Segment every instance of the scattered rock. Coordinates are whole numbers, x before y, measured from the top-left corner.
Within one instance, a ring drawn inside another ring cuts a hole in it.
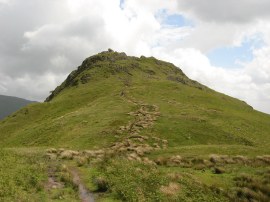
[[[238,155],[232,158],[233,160],[234,161],[238,163],[247,163],[248,162],[248,158],[240,155]]]
[[[68,150],[64,150],[64,151],[60,153],[60,157],[61,159],[65,159],[70,160],[74,158],[74,156],[78,156],[79,154],[79,152],[78,151]]]
[[[182,157],[179,155],[175,155],[177,156],[173,156],[169,159],[169,163],[172,164],[176,164],[177,165],[181,163],[182,161]]]
[[[262,156],[257,156],[255,160],[257,160],[267,164],[270,164],[270,155],[264,155]]]
[[[221,174],[225,173],[225,169],[224,168],[216,167],[215,167],[213,171],[214,174]]]
[[[180,188],[179,184],[178,184],[174,182],[170,182],[169,185],[165,186],[162,186],[160,189],[160,191],[164,194],[168,196],[172,196],[177,195],[178,191],[179,193]]]
[[[49,148],[51,149],[47,149],[46,152],[47,153],[57,153],[57,150],[54,148]]]

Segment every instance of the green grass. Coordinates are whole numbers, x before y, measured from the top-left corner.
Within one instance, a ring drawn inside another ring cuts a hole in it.
[[[46,167],[40,155],[36,153],[31,155],[21,155],[16,153],[12,151],[8,151],[0,150],[0,201],[45,201],[47,197],[43,189],[43,185],[46,181]]]
[[[161,114],[153,126],[142,130],[140,135],[157,137],[168,140],[168,148],[155,151],[148,155],[151,160],[160,157],[168,158],[175,155],[179,155],[185,158],[209,159],[209,154],[214,154],[234,156],[241,155],[253,158],[257,156],[270,154],[270,116],[255,110],[242,101],[214,91],[196,82],[189,79],[176,67],[169,63],[163,62],[153,58],[140,58],[130,57],[114,52],[104,52],[86,59],[77,71],[73,72],[52,94],[45,103],[37,103],[29,105],[10,116],[0,122],[0,147],[13,149],[1,151],[5,157],[1,161],[0,177],[7,183],[10,191],[5,192],[5,199],[10,200],[22,195],[27,202],[28,192],[33,191],[35,199],[46,198],[46,193],[44,189],[36,190],[37,186],[33,186],[24,173],[25,182],[21,184],[15,184],[15,174],[19,170],[27,173],[29,169],[40,179],[46,179],[46,172],[36,164],[31,163],[31,158],[38,158],[42,165],[47,162],[39,155],[48,147],[65,148],[78,150],[91,149],[103,149],[124,138],[127,134],[118,134],[118,128],[127,125],[129,121],[134,121],[134,117],[126,114],[139,109],[129,99],[152,105],[157,105]],[[123,159],[114,160],[101,169],[98,165],[90,163],[80,168],[84,183],[92,191],[98,190],[92,179],[100,175],[107,179],[109,187],[107,192],[98,194],[100,201],[129,200],[141,196],[138,200],[164,201],[166,197],[159,190],[162,185],[165,190],[170,188],[169,183],[177,183],[181,187],[178,194],[171,196],[166,196],[172,201],[229,201],[232,194],[236,198],[237,191],[229,189],[236,186],[235,176],[243,172],[260,179],[255,173],[257,168],[265,170],[267,165],[244,167],[240,164],[228,165],[220,165],[226,172],[219,175],[212,173],[213,167],[206,167],[204,171],[196,165],[187,168],[182,166],[158,166],[151,169],[143,164],[128,163]],[[68,188],[62,195],[73,197],[75,193],[73,189]],[[177,179],[170,179],[167,174],[176,172],[183,177]],[[145,175],[137,177],[136,172],[138,168],[145,172]],[[241,186],[243,198],[248,195]],[[14,151],[20,152],[20,159]],[[135,190],[139,191],[141,195],[136,195]],[[62,194],[56,191],[55,196]],[[147,168],[153,172],[147,173]],[[255,183],[262,183],[259,179]],[[141,186],[142,190],[136,190]],[[154,175],[159,172],[160,176]]]
[[[138,163],[130,163],[129,161],[118,160],[112,161],[102,166],[100,169],[105,178],[108,182],[108,188],[116,198],[126,201],[132,200],[133,201],[164,201],[164,198],[159,191],[159,189],[161,186],[166,184],[166,178],[163,177],[162,173],[155,168]]]
[[[197,83],[192,83],[179,69],[168,63],[158,61],[152,58],[145,58],[139,59],[126,57],[117,61],[118,53],[102,53],[101,56],[115,58],[113,63],[104,60],[94,62],[90,59],[85,61],[80,69],[84,68],[83,72],[79,71],[74,79],[76,84],[65,82],[60,86],[62,90],[56,94],[50,102],[30,105],[0,123],[1,136],[0,145],[7,147],[20,146],[50,146],[69,147],[83,149],[107,145],[114,141],[115,131],[122,125],[126,124],[130,118],[126,113],[132,111],[134,106],[123,99],[122,92],[146,103],[159,105],[161,116],[153,128],[143,131],[147,135],[154,135],[168,140],[171,147],[190,145],[245,145],[264,148],[270,147],[269,124],[270,116],[256,111],[243,102],[212,90]],[[81,78],[85,75],[90,75],[90,80],[83,84]],[[173,79],[169,77],[181,78],[185,83]]]

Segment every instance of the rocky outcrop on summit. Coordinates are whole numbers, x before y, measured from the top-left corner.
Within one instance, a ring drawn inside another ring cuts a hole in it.
[[[111,62],[111,63],[117,60],[124,60],[128,58],[126,54],[124,53],[119,53],[115,52],[110,49],[107,51],[105,51],[98,54],[85,59],[81,65],[75,70],[70,73],[65,81],[53,91],[52,91],[50,96],[46,98],[45,102],[49,102],[50,101],[65,88],[78,85],[79,82],[83,83],[83,84],[90,80],[91,76],[89,75],[84,75],[79,79],[78,77],[82,71],[93,68],[98,65],[99,62],[106,62],[104,61]]]
[[[81,65],[75,70],[70,73],[64,82],[53,91],[52,91],[50,96],[46,98],[45,103],[50,101],[66,88],[75,87],[81,84],[86,84],[97,75],[84,74],[84,71],[94,68],[100,68],[104,69],[106,75],[104,78],[124,72],[124,73],[132,77],[132,70],[142,71],[142,73],[148,75],[149,78],[155,78],[156,72],[161,72],[169,80],[187,85],[201,89],[208,88],[201,84],[188,78],[182,71],[182,70],[170,63],[159,60],[153,57],[149,57],[141,56],[140,58],[131,56],[127,56],[124,52],[119,53],[110,49],[107,51],[105,51],[98,54],[85,59]],[[154,61],[157,66],[158,64],[158,69],[154,70],[141,68],[140,63],[141,61]],[[123,61],[122,65],[115,62]]]

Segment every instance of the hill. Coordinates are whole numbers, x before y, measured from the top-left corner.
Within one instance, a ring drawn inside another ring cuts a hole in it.
[[[265,201],[269,200],[269,176],[270,172],[267,168],[270,162],[270,116],[255,110],[244,102],[217,92],[199,83],[188,78],[179,68],[170,63],[158,60],[152,57],[130,57],[124,53],[120,53],[110,50],[87,58],[78,68],[71,73],[63,83],[54,90],[44,103],[36,103],[21,109],[12,116],[0,122],[0,146],[29,155],[30,150],[41,155],[46,148],[55,148],[47,150],[46,154],[49,159],[50,170],[67,184],[71,179],[62,176],[74,176],[74,162],[78,167],[83,183],[89,189],[99,193],[98,197],[113,200],[142,201],[229,201],[233,199],[243,200],[250,199]],[[66,165],[65,169],[56,169],[56,163],[60,162],[60,166]],[[63,197],[72,197],[66,191]]]
[[[0,95],[0,119],[2,119],[18,110],[23,107],[31,103],[33,103],[33,101],[31,101],[15,97]]]

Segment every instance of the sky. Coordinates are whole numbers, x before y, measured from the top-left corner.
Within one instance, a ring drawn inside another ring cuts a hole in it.
[[[240,99],[248,103],[256,109],[270,114],[270,0],[228,0],[224,1],[208,0],[92,0],[0,0],[0,94],[20,97],[32,100],[43,101],[56,86],[61,84],[70,72],[78,67],[86,57],[111,48],[116,51],[125,52],[129,55],[140,56],[152,56],[173,63],[184,71],[190,78],[198,81],[215,90]]]

